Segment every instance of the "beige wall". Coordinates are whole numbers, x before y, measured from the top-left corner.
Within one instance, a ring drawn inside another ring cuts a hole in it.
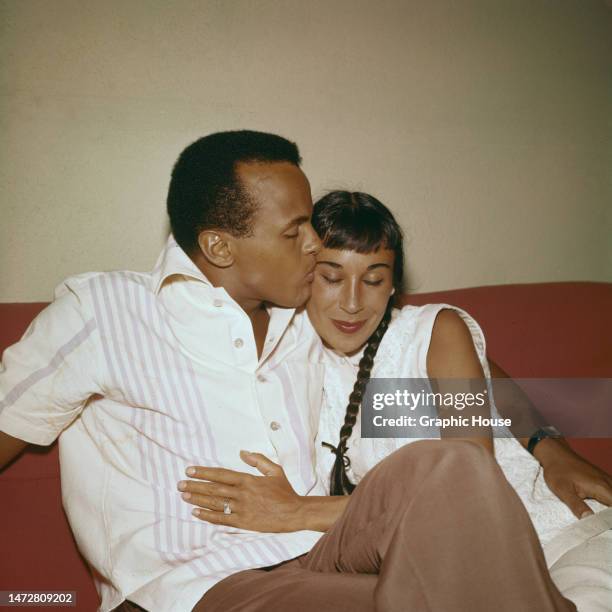
[[[171,164],[184,145],[211,131],[244,127],[273,131],[297,140],[316,196],[336,186],[370,191],[390,205],[406,229],[410,286],[420,291],[499,283],[563,280],[612,280],[612,152],[610,135],[612,100],[612,8],[603,0],[318,0],[122,1],[13,0],[0,2],[1,30],[0,301],[48,300],[54,285],[67,275],[93,269],[150,269],[167,233],[164,202]]]

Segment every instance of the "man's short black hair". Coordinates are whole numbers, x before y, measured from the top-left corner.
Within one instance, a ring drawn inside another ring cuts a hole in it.
[[[239,182],[236,172],[236,165],[240,162],[287,162],[300,166],[301,158],[296,144],[274,134],[243,130],[215,133],[201,138],[190,145],[181,153],[173,169],[167,199],[167,206],[172,232],[178,244],[189,254],[196,250],[199,232],[206,229],[224,230],[239,238],[251,234],[253,215],[258,206]]]

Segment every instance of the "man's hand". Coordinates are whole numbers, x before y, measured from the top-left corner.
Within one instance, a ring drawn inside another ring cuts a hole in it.
[[[612,505],[612,477],[599,468],[593,465],[578,455],[565,443],[549,438],[540,442],[536,448],[536,457],[542,465],[544,478],[549,487],[570,509],[578,519],[593,513],[583,500],[588,498],[596,500],[608,506]]]
[[[261,454],[241,451],[240,456],[243,461],[261,472],[263,477],[221,468],[193,467],[186,470],[187,475],[199,480],[181,481],[178,486],[184,500],[197,506],[193,511],[194,515],[207,522],[262,532],[284,532],[295,531],[304,528],[296,524],[296,517],[299,513],[302,499],[293,489],[282,468]],[[224,502],[229,502],[232,514],[224,514]]]

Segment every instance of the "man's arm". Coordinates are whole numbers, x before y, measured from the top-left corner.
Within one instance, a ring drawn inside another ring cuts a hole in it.
[[[4,432],[0,431],[0,472],[27,447],[29,443],[9,435]]]
[[[501,416],[507,417],[511,417],[513,423],[520,421],[520,432],[530,431],[535,432],[544,424],[540,414],[537,411],[525,393],[516,384],[506,383],[512,386],[512,391],[509,395],[508,401],[502,396],[495,395],[496,400],[495,404]],[[510,381],[511,377],[495,362],[487,357],[491,378],[496,379],[504,379]],[[530,438],[516,435],[519,430],[514,432],[516,438],[526,449]],[[534,456],[539,459],[540,447],[552,439],[547,439],[540,442],[534,450]],[[496,387],[501,391],[508,388],[500,386]],[[568,445],[562,438],[558,438],[563,444]],[[508,402],[513,402],[513,405],[508,405]],[[509,429],[513,430],[512,425]],[[520,407],[516,408],[519,403]]]
[[[513,389],[511,395],[514,400],[519,400],[522,414],[520,416],[522,420],[520,431],[537,431],[544,423],[543,419],[530,400],[518,385],[513,384]],[[543,465],[550,460],[550,457],[560,445],[567,449],[571,450],[569,445],[563,437],[556,438],[546,438],[540,441],[534,449],[533,456]],[[491,378],[511,380],[509,374],[502,369],[496,362],[487,357]],[[502,416],[506,416],[508,407],[504,405],[503,401],[496,401],[496,406]],[[529,441],[529,437],[515,436],[520,443],[526,449]]]
[[[533,455],[542,465],[544,478],[550,489],[566,504],[576,517],[581,518],[593,513],[583,499],[594,499],[606,505],[612,505],[612,477],[580,456],[572,449],[564,438],[545,438],[536,445]],[[526,423],[532,422],[533,433],[541,426],[542,420],[536,409],[518,385],[515,385],[510,395],[520,404],[522,413],[519,417],[526,420],[521,423],[521,431],[526,431]],[[509,379],[509,375],[494,362],[488,359],[492,378]],[[496,405],[502,417],[508,406],[496,401]],[[526,448],[530,438],[517,436],[517,440]]]
[[[88,285],[76,280],[68,280],[56,290],[57,299],[38,314],[21,340],[4,350],[0,370],[0,470],[13,460],[29,443],[43,446],[51,444],[59,435],[80,413],[91,395],[104,393],[101,383],[105,378],[105,364],[101,356],[101,344],[95,318],[90,314],[93,309],[89,304]]]

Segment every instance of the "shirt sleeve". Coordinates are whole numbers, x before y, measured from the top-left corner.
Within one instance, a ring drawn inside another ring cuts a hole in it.
[[[52,443],[59,435],[80,413],[87,401],[93,394],[102,393],[103,361],[100,356],[101,344],[97,325],[92,309],[88,308],[88,300],[85,287],[67,281],[56,290],[56,299],[33,320],[20,341],[5,350],[0,367],[0,430],[12,436],[33,444],[47,445]]]

